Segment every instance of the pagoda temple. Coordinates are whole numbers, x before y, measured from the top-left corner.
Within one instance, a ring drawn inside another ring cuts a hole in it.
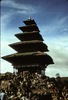
[[[2,57],[3,59],[11,63],[14,68],[18,70],[18,72],[25,71],[27,70],[31,72],[41,72],[41,70],[45,70],[45,69],[49,64],[53,64],[53,59],[46,53],[44,53],[50,51],[48,50],[48,46],[42,41],[44,41],[40,33],[40,31],[36,23],[33,19],[30,18],[28,19],[24,21],[23,21],[25,25],[26,26],[22,26],[18,28],[23,32],[16,34],[15,35],[20,41],[21,42],[17,42],[9,45],[10,47],[17,51],[16,53],[12,54]]]

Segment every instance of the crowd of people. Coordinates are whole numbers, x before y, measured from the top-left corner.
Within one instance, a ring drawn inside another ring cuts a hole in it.
[[[4,76],[0,76],[0,100],[45,100],[46,97],[46,100],[68,100],[68,80],[62,81],[60,77],[56,78],[50,78],[43,75],[37,72],[32,73],[28,71],[24,71],[19,73],[13,74],[8,74]]]

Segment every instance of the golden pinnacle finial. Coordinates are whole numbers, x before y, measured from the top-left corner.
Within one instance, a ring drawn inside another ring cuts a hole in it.
[[[30,17],[27,19],[32,20],[32,18]]]

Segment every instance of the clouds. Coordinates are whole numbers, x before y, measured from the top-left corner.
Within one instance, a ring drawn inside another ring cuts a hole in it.
[[[12,10],[14,14],[14,11],[18,13],[26,14],[31,13],[29,14],[33,13],[31,14],[36,13],[36,10],[35,5],[34,7],[28,4],[26,5],[22,4],[24,3],[21,4],[14,2],[14,0],[9,1],[11,0],[3,0],[1,4],[1,6],[6,8],[6,7],[11,10]]]
[[[67,78],[68,74],[68,52],[67,54],[68,50],[68,37],[59,37],[59,35],[56,39],[55,36],[53,39],[52,36],[50,40],[46,39],[46,43],[47,43],[49,49],[49,53],[47,54],[51,55],[51,56],[53,59],[55,64],[51,65],[48,66],[46,70],[46,74],[52,77],[53,75],[54,77],[56,73],[60,73],[60,76],[66,76]]]
[[[67,78],[68,74],[68,52],[67,54],[68,50],[68,15],[66,16],[62,16],[58,15],[58,17],[57,15],[55,19],[54,17],[53,19],[50,24],[49,22],[46,26],[42,26],[41,29],[42,33],[46,33],[44,34],[43,35],[44,39],[46,44],[47,44],[49,49],[49,53],[47,54],[51,55],[51,56],[53,59],[55,64],[53,65],[49,65],[47,68],[45,73],[47,73],[45,74],[51,76],[49,77],[55,76],[56,73],[60,73],[60,76],[66,76]]]
[[[57,36],[61,36],[61,37],[65,35],[68,36],[68,15],[66,16],[62,16],[61,18],[58,14],[58,17],[53,18],[53,20],[49,21],[51,22],[47,24],[42,26],[43,27],[39,27],[41,28],[41,32],[46,34],[42,34],[45,36],[43,37],[48,36],[50,37],[50,36],[54,37]]]
[[[47,76],[52,77],[56,77],[56,74],[59,73],[60,75],[60,77],[68,77],[68,69],[64,68],[66,67],[60,66],[60,70],[58,67],[54,66],[55,67],[49,66],[48,65],[48,69],[47,67],[45,74],[46,73]],[[51,68],[50,69],[50,67],[51,67]]]
[[[8,31],[11,27],[11,25],[14,29],[15,27],[15,25],[17,25],[17,24],[17,22],[19,26],[19,24],[20,20],[23,20],[21,19],[25,17],[25,16],[29,17],[34,14],[38,13],[37,9],[38,11],[38,7],[34,6],[36,5],[33,6],[29,4],[20,3],[20,4],[16,2],[14,1],[16,0],[2,0],[1,3],[1,29],[3,30],[4,27],[6,29],[7,27]],[[20,19],[19,18],[20,16]],[[13,22],[13,23],[12,24],[12,22]],[[17,26],[16,26],[17,27],[19,27]],[[9,27],[9,28],[8,29],[8,27]]]
[[[1,69],[1,73],[9,72],[13,72],[13,66],[11,66],[11,64],[1,59],[1,65],[2,67],[0,69]]]
[[[13,54],[14,50],[12,50],[12,49],[8,47],[8,41],[9,43],[8,39],[6,40],[2,39],[2,36],[1,39],[1,57],[7,54],[10,54],[12,52]],[[13,68],[10,63],[9,63],[2,59],[0,59],[1,63],[0,64],[1,64],[0,69],[1,72],[0,73],[4,73],[8,71],[11,72],[13,72]]]
[[[51,38],[50,41],[47,42],[47,43],[49,46],[50,52],[52,56],[53,56],[55,61],[59,63],[64,63],[64,62],[68,64],[68,59],[67,61],[68,57],[68,52],[67,54],[68,48],[68,37],[59,37],[59,36],[56,38]]]

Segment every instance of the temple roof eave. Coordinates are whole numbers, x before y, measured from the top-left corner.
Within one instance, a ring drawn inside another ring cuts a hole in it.
[[[31,32],[36,31],[40,32],[39,28],[34,24],[34,25],[22,26],[19,27],[20,30],[24,32]]]
[[[29,25],[36,24],[36,22],[32,19],[30,18],[27,20],[22,21],[26,24],[24,25]]]
[[[43,41],[43,39],[41,35],[38,31],[34,32],[26,32],[15,34],[15,36],[20,40],[22,41],[29,40],[27,41],[32,40],[39,40]]]
[[[38,40],[33,40],[31,41],[26,41],[18,42],[11,44],[9,44],[9,46],[14,45],[22,44],[26,44],[37,43],[44,43],[42,41]]]
[[[31,52],[33,53],[29,52],[31,53],[17,53],[6,56],[2,57],[2,59],[3,59],[13,64],[13,63],[17,65],[23,65],[28,64],[26,65],[31,64],[42,64],[40,65],[47,64],[53,64],[53,61],[51,57],[45,53],[39,52]],[[29,60],[29,58],[30,58],[30,59]]]
[[[40,33],[37,31],[33,31],[31,32],[22,32],[17,34],[31,34]]]
[[[47,45],[41,41],[36,41],[38,40],[34,41],[30,41],[28,42],[26,41],[14,43],[9,45],[10,47],[19,52],[25,52],[38,51],[43,51],[41,52],[49,51]]]

